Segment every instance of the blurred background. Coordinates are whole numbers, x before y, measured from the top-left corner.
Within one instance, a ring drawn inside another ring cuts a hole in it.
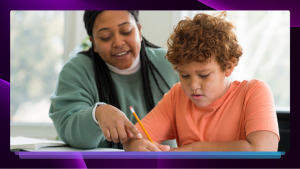
[[[62,67],[67,60],[78,52],[87,48],[90,44],[87,38],[87,34],[83,22],[83,15],[84,11],[11,11],[10,16],[10,89],[10,105],[11,127],[11,136],[20,136],[18,135],[33,137],[55,139],[57,135],[51,120],[48,115],[50,105],[50,101],[49,97],[54,90],[58,75]],[[289,115],[290,111],[290,15],[289,11],[228,11],[227,20],[234,22],[237,28],[236,33],[244,53],[240,60],[239,64],[231,76],[231,80],[258,79],[267,82],[271,88],[273,93],[277,112]],[[176,24],[185,17],[193,17],[196,13],[203,12],[211,14],[218,11],[140,11],[140,22],[142,25],[142,35],[146,37],[149,41],[164,48],[167,48],[167,40]]]

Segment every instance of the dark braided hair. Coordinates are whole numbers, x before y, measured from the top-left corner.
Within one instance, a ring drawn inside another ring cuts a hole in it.
[[[113,81],[107,66],[98,53],[95,53],[93,45],[88,51],[79,52],[91,58],[93,62],[95,74],[96,83],[98,91],[100,101],[107,103],[114,106],[119,109],[121,109],[120,104],[118,99]],[[142,36],[140,55],[141,69],[142,73],[143,87],[144,96],[148,112],[150,112],[155,106],[151,89],[150,84],[148,73],[148,69],[149,69],[161,93],[164,94],[159,85],[158,84],[154,71],[159,75],[169,89],[171,88],[166,82],[162,76],[157,69],[149,59],[145,50],[145,46],[155,48],[160,48],[153,44],[148,41]],[[92,29],[96,18],[102,11],[85,11],[84,15],[84,19],[85,27],[89,36],[93,37]],[[115,143],[111,141],[106,140],[108,144],[108,147],[113,148],[123,149],[122,143]],[[139,11],[129,11],[132,15],[138,24],[138,19]]]

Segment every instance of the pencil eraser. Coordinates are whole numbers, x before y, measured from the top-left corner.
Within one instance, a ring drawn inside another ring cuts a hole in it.
[[[131,109],[133,107],[130,106],[129,108]]]

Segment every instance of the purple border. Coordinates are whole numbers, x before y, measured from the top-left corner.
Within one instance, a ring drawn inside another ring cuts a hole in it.
[[[264,1],[256,0],[241,1],[235,0],[225,0],[227,1],[221,0],[197,0],[200,2],[214,9],[219,10],[289,10],[291,15],[290,22],[291,27],[300,27],[300,21],[298,17],[300,16],[300,11],[299,9],[300,5],[300,1],[294,0],[277,1],[265,0]]]
[[[201,0],[202,3],[193,0],[181,1],[172,1],[168,0],[162,1],[157,0],[149,1],[144,1],[136,0],[130,1],[113,0],[115,1],[85,0],[6,0],[2,0],[0,4],[1,13],[0,17],[2,24],[0,34],[1,39],[0,44],[1,51],[0,64],[0,79],[10,82],[9,68],[10,62],[9,29],[9,14],[10,10],[82,10],[86,9],[90,10],[99,9],[133,9],[148,10],[152,9],[169,10],[201,10],[205,9],[234,10],[291,10],[291,16],[291,50],[291,109],[292,113],[291,124],[291,150],[279,159],[255,160],[251,159],[247,160],[243,160],[191,159],[84,159],[47,159],[29,160],[21,159],[8,149],[10,132],[9,127],[9,84],[0,80],[0,99],[2,116],[2,120],[0,124],[2,128],[2,135],[0,140],[1,146],[0,163],[0,167],[7,168],[101,168],[165,168],[169,168],[222,167],[272,167],[276,168],[285,167],[300,167],[299,162],[299,135],[296,135],[300,127],[298,120],[300,117],[297,109],[292,106],[298,104],[299,89],[298,84],[298,69],[296,64],[300,63],[298,47],[299,48],[298,42],[300,38],[299,17],[299,13],[297,9],[300,6],[298,1],[287,0],[282,2],[276,2],[273,0],[266,0],[262,1],[256,0],[247,1],[231,0],[225,2],[221,0]]]
[[[92,152],[14,152],[22,159],[83,159],[140,159],[280,159],[282,155],[286,152],[149,152]]]

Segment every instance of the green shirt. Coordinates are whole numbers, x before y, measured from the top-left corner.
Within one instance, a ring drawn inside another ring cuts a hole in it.
[[[95,75],[91,58],[82,54],[77,54],[76,56],[67,61],[60,72],[58,82],[54,91],[50,98],[51,102],[49,113],[50,118],[52,119],[59,136],[62,140],[73,147],[82,148],[86,148],[107,147],[106,141],[98,124],[93,120],[92,111],[97,102],[104,102],[99,99],[97,87],[95,80]],[[143,93],[141,69],[136,72],[129,75],[123,75],[110,72],[113,82],[115,86],[117,95],[120,103],[121,109],[133,124],[137,122],[129,108],[131,105],[140,119],[141,119],[148,113]],[[146,51],[149,58],[158,70],[170,87],[179,81],[178,75],[173,69],[170,63],[164,59],[166,52],[166,50],[162,48],[155,49],[146,47]],[[163,95],[159,90],[149,69],[148,70],[151,88],[155,105],[162,99]],[[170,90],[154,70],[159,85],[163,92],[166,93]],[[175,140],[171,145],[176,146]]]

